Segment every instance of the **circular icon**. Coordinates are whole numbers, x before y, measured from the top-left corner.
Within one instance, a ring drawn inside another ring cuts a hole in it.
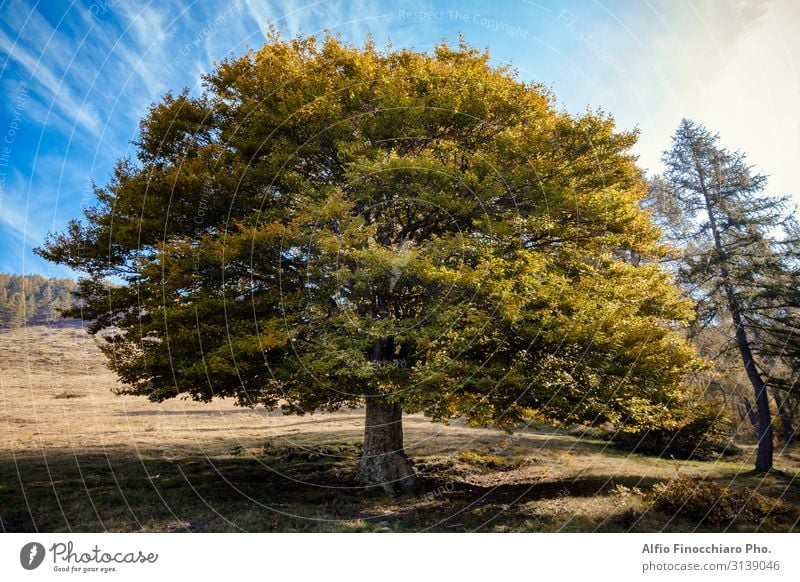
[[[35,542],[30,542],[23,546],[20,552],[20,562],[23,568],[27,570],[33,570],[40,566],[45,557],[45,549],[42,544]]]

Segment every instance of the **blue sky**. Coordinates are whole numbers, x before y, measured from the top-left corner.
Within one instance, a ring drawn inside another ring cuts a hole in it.
[[[489,48],[495,62],[514,64],[523,80],[536,80],[552,88],[561,107],[573,112],[599,108],[613,115],[622,129],[639,127],[641,134],[636,150],[642,167],[654,172],[680,118],[689,117],[720,133],[723,146],[747,152],[758,171],[770,175],[769,193],[793,195],[799,202],[800,114],[800,39],[795,31],[800,18],[800,3],[793,0],[734,0],[502,1],[282,1],[230,0],[226,2],[86,0],[72,2],[0,0],[0,85],[4,99],[0,103],[0,271],[70,277],[70,272],[41,260],[30,252],[51,231],[58,231],[92,201],[91,182],[106,183],[116,159],[133,155],[139,117],[167,90],[187,87],[198,93],[201,75],[212,68],[213,61],[263,45],[268,19],[282,26],[287,33],[315,33],[327,28],[359,43],[369,31],[378,43],[425,50],[444,39],[455,40],[461,32],[471,45]]]

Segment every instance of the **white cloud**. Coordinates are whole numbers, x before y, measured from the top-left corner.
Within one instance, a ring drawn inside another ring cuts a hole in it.
[[[263,38],[266,38],[267,22],[276,22],[276,19],[268,5],[264,2],[259,0],[241,0],[244,8],[252,19],[254,20],[262,34]]]
[[[66,70],[60,80],[40,54],[38,58],[27,49],[7,36],[4,32],[0,29],[0,51],[4,52],[30,75],[32,82],[40,86],[48,92],[52,107],[66,117],[69,121],[95,135],[99,135],[101,126],[97,114],[93,108],[85,102],[81,103],[73,95],[64,82]],[[41,46],[46,46],[47,39],[38,39],[45,42]]]
[[[0,209],[0,221],[7,232],[13,234],[14,238],[36,244],[44,240],[46,234],[46,230],[40,227],[40,222],[36,220],[29,220],[28,210],[25,206],[25,213],[17,209],[23,206],[12,205],[5,203]]]

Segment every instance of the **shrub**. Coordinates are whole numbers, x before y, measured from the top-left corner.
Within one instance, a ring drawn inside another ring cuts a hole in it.
[[[649,411],[645,420],[639,418],[634,407],[621,427],[612,437],[613,441],[632,451],[645,454],[682,459],[710,460],[724,454],[736,452],[722,438],[729,421],[715,401],[703,399],[696,402],[685,402],[658,416]]]
[[[786,505],[781,501],[762,494],[749,487],[725,487],[712,480],[683,475],[674,479],[653,486],[651,496],[653,508],[664,513],[695,520],[699,523],[714,525],[729,523],[735,520],[755,522],[761,521],[770,515],[784,513],[787,509]]]

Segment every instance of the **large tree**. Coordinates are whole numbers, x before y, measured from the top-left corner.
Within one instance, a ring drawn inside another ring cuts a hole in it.
[[[730,336],[753,392],[755,401],[755,424],[758,440],[756,470],[768,471],[773,465],[773,434],[768,387],[785,389],[787,378],[778,375],[775,360],[785,356],[785,345],[789,338],[779,337],[786,331],[791,338],[791,295],[795,293],[792,281],[796,260],[796,237],[790,234],[795,221],[787,210],[787,199],[763,195],[767,177],[755,173],[742,153],[729,151],[719,145],[719,136],[689,120],[682,120],[673,137],[671,149],[664,153],[665,173],[651,181],[650,206],[660,219],[671,242],[681,249],[676,271],[679,280],[696,301],[698,330],[707,325],[730,329]]]
[[[615,131],[612,119],[598,112],[575,117],[556,109],[551,95],[539,85],[520,82],[509,68],[490,66],[488,53],[442,44],[429,53],[348,46],[332,36],[285,39],[274,33],[263,48],[223,62],[206,79],[203,95],[168,94],[142,119],[137,161],[121,160],[109,184],[96,190],[98,204],[39,249],[40,255],[83,272],[76,313],[93,320],[90,331],[113,328],[104,352],[129,393],[159,401],[186,393],[199,400],[231,396],[241,405],[281,406],[291,414],[366,405],[365,441],[360,464],[360,479],[393,492],[413,489],[416,477],[403,449],[401,413],[422,412],[439,421],[460,417],[505,428],[528,418],[573,422],[633,422],[649,414],[662,418],[683,395],[680,379],[696,359],[677,328],[691,316],[691,307],[657,263],[664,252],[657,230],[638,206],[647,191],[629,150],[636,135]]]

